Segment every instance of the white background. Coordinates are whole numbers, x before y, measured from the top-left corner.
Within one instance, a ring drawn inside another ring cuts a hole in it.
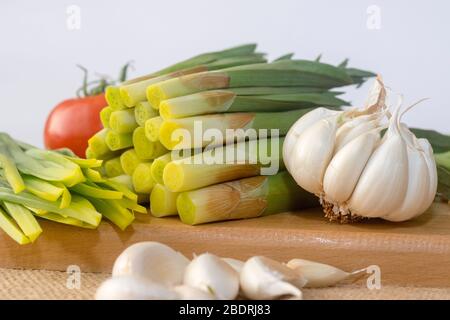
[[[54,1],[46,0],[34,1],[0,0],[0,129],[31,143],[42,145],[42,132],[46,117],[52,107],[62,100],[73,96],[81,82],[82,74],[75,64],[82,64],[93,72],[116,75],[119,67],[129,60],[135,60],[135,75],[153,71],[196,54],[248,42],[258,42],[260,50],[268,53],[271,59],[287,52],[296,52],[296,57],[312,59],[322,52],[324,62],[337,63],[349,56],[351,66],[369,69],[381,73],[387,83],[393,90],[404,94],[406,104],[424,97],[432,98],[406,114],[405,120],[409,125],[436,129],[450,134],[450,1],[383,1],[379,0],[329,1],[283,1],[243,0],[209,1],[205,0],[177,1],[172,0],[144,1],[129,0],[115,1]],[[81,30],[67,29],[67,8],[72,4],[81,8]],[[381,30],[367,29],[367,10],[373,4],[381,9]],[[350,89],[345,97],[356,104],[362,103],[367,90],[366,85],[358,90]]]

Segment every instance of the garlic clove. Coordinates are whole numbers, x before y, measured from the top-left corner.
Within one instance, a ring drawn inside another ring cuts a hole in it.
[[[185,269],[190,262],[184,255],[163,244],[156,242],[141,242],[132,245],[123,251],[115,261],[112,273],[113,277],[126,275],[135,276],[170,286],[182,283]]]
[[[223,300],[232,300],[238,295],[239,289],[239,275],[229,264],[213,254],[206,253],[195,257],[187,267],[184,276],[184,284],[205,291],[209,292],[218,299]]]
[[[394,211],[400,207],[406,195],[408,179],[408,160],[406,144],[400,132],[399,123],[399,109],[398,107],[390,120],[389,127],[380,145],[375,150],[366,165],[363,171],[351,197],[348,202],[348,206],[353,214],[365,217],[382,217],[389,213]]]
[[[326,109],[326,108],[321,107],[313,110],[309,112],[296,121],[292,127],[289,130],[286,136],[283,146],[283,158],[288,172],[291,164],[289,160],[292,156],[293,148],[297,140],[304,131],[319,120],[338,114],[342,114],[342,111],[338,111]]]
[[[222,258],[222,260],[229,264],[238,274],[240,274],[244,265],[244,263],[243,261],[231,258]]]
[[[427,164],[428,169],[429,181],[429,188],[427,193],[426,202],[425,200],[421,209],[421,213],[417,213],[419,215],[431,206],[432,202],[434,201],[437,190],[438,180],[436,164],[432,147],[428,140],[422,138],[417,140],[417,144],[421,147],[425,154],[425,160]]]
[[[365,217],[381,217],[388,213],[397,209],[402,203],[406,193],[408,179],[407,154],[405,145],[400,136],[395,136],[385,140],[374,152],[370,158],[363,171],[351,197],[348,202],[348,206],[352,213],[358,215]]]
[[[334,149],[335,154],[341,149],[348,143],[359,136],[372,130],[378,127],[379,123],[379,115],[375,115],[378,117],[373,120],[365,120],[352,127],[347,127],[347,122],[339,128],[337,132],[336,136],[335,151]],[[357,118],[365,118],[372,119],[374,115],[368,116],[361,116]],[[342,131],[341,129],[348,129]]]
[[[260,256],[256,256],[251,258],[245,263],[240,276],[240,280],[241,288],[245,297],[257,300],[262,299],[266,300],[289,296],[300,298],[302,297],[302,293],[300,289],[306,284],[306,281],[302,274],[297,271],[293,270],[278,262],[268,258]]]
[[[335,267],[329,265],[307,260],[301,259],[291,259],[286,265],[290,268],[299,272],[304,276],[307,281],[305,287],[311,288],[332,286],[350,277],[353,274],[344,271]]]
[[[293,148],[292,154],[293,163],[290,164],[290,173],[299,186],[308,191],[317,195],[321,194],[323,190],[322,182],[325,171],[333,155],[335,136],[338,125],[338,116],[332,116],[318,121],[305,130],[297,140]]]
[[[109,279],[102,283],[100,287],[96,290],[95,300],[174,300],[178,298],[177,294],[166,287],[166,286],[140,278],[132,276],[117,276]]]
[[[180,285],[175,287],[174,290],[178,295],[179,299],[184,300],[215,300],[215,297],[209,292],[196,288],[184,285]]]
[[[342,203],[348,200],[352,194],[355,187],[373,151],[380,141],[380,135],[378,131],[372,131],[361,135],[344,146],[333,158],[327,168],[324,177],[324,192],[326,200],[332,203]]]
[[[423,212],[423,204],[427,202],[429,186],[429,176],[428,167],[422,152],[410,146],[407,147],[408,161],[408,178],[406,194],[402,204],[399,208],[383,217],[385,219],[391,221],[404,221],[412,218]]]

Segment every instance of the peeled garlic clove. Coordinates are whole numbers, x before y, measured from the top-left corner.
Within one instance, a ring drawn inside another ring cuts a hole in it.
[[[184,285],[181,285],[174,288],[174,292],[176,292],[180,300],[215,300],[215,297],[209,292],[196,288]]]
[[[291,158],[292,151],[295,144],[297,140],[304,131],[319,120],[338,114],[343,113],[340,111],[331,110],[321,107],[313,110],[309,112],[296,121],[292,127],[289,130],[286,136],[283,146],[283,158],[285,162],[286,167],[289,171],[290,165],[290,161],[287,160]]]
[[[195,257],[187,267],[184,276],[184,284],[205,291],[209,292],[218,299],[225,300],[232,300],[238,295],[239,289],[239,275],[229,264],[218,257],[208,253],[206,253]]]
[[[333,158],[327,168],[324,177],[324,186],[325,200],[334,203],[342,203],[348,200],[352,194],[355,187],[373,151],[376,147],[380,140],[380,136],[377,131],[373,131],[364,134],[356,138],[344,146]]]
[[[243,261],[231,258],[222,258],[222,260],[229,264],[239,275],[244,265],[244,263]]]
[[[102,283],[100,287],[97,290],[95,297],[96,300],[174,300],[178,298],[177,294],[172,291],[163,285],[140,278],[131,276],[120,276],[111,278]]]
[[[300,187],[308,191],[317,195],[321,194],[323,190],[322,182],[325,171],[333,155],[335,136],[338,125],[337,122],[339,116],[332,116],[318,121],[305,130],[297,140],[293,148],[292,155],[294,160],[290,165],[290,173]]]
[[[162,284],[170,286],[182,283],[185,269],[190,262],[184,255],[163,244],[156,242],[141,242],[132,245],[123,251],[115,261],[112,273],[113,277],[124,275],[137,276],[151,281],[158,282]]]
[[[339,269],[329,265],[311,261],[302,259],[291,259],[287,264],[288,267],[299,272],[304,276],[307,281],[305,287],[308,287],[312,288],[317,287],[323,287],[332,286],[350,277],[352,274]]]
[[[300,298],[302,297],[302,293],[300,289],[305,285],[306,281],[304,277],[298,272],[278,262],[265,257],[257,256],[251,258],[245,263],[240,276],[240,280],[241,288],[245,297],[256,300],[262,299],[264,300],[275,299],[286,296],[290,296]]]

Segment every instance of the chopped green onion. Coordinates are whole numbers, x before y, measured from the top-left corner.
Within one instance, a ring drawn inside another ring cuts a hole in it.
[[[30,239],[24,235],[24,234],[11,218],[4,210],[0,208],[0,228],[4,230],[13,240],[22,245],[30,243]]]
[[[26,208],[21,205],[16,204],[5,201],[4,204],[5,208],[23,232],[28,239],[32,242],[34,242],[42,232],[42,230],[39,224],[32,214],[29,209]]]

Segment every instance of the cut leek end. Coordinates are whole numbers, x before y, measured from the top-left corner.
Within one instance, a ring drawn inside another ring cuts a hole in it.
[[[123,170],[127,175],[132,176],[132,173],[133,175],[135,169],[141,161],[140,160],[137,155],[135,149],[131,149],[126,151],[120,156],[120,162]]]
[[[177,198],[176,203],[179,216],[182,222],[189,225],[193,225],[197,224],[195,220],[196,220],[195,213],[195,206],[191,199],[190,198],[188,193],[181,193]]]
[[[151,214],[156,217],[162,217],[176,215],[178,214],[176,206],[176,199],[178,195],[177,193],[173,193],[167,190],[166,187],[160,184],[156,184],[153,189],[151,193],[150,198]]]
[[[135,191],[139,193],[150,194],[155,184],[155,182],[153,179],[151,175],[151,163],[140,163],[136,168],[133,174],[132,178],[133,184]]]
[[[162,144],[169,150],[173,150],[178,147],[182,144],[185,146],[181,130],[180,130],[179,135],[175,131],[183,128],[178,124],[174,122],[168,121],[164,121],[161,125],[160,129],[159,130],[159,139]]]
[[[105,93],[105,98],[109,105],[113,110],[117,110],[124,109],[125,107],[120,95],[120,91],[118,87],[112,86],[110,86],[106,88]]]
[[[159,141],[153,142],[148,139],[145,134],[145,128],[139,127],[134,131],[133,138],[133,142],[136,153],[139,158],[145,160],[149,160],[154,159],[168,152],[167,150]]]
[[[109,122],[109,127],[113,130],[118,133],[123,133],[117,129],[121,129],[120,126],[120,120],[117,113],[113,112],[110,117]]]
[[[104,163],[105,174],[109,177],[115,177],[124,174],[124,172],[121,165],[119,156],[118,158],[113,158],[106,161]]]
[[[173,114],[171,111],[171,109],[170,100],[165,100],[161,102],[159,106],[159,111],[160,115],[164,120],[167,119],[178,118],[177,115]]]
[[[106,130],[104,129],[105,131],[101,131],[97,133],[88,140],[89,150],[94,154],[106,154],[110,152],[110,151],[105,141],[106,136]]]
[[[146,90],[146,94],[148,102],[152,105],[153,108],[158,110],[159,108],[160,102],[167,99],[168,98],[165,93],[161,90],[159,86],[155,85],[150,85]]]
[[[182,191],[185,178],[185,174],[181,166],[173,162],[169,162],[165,167],[163,171],[163,180],[164,184],[170,191],[174,192],[178,192]]]
[[[159,140],[159,133],[162,122],[162,120],[159,116],[154,118],[148,119],[145,123],[145,134],[147,138],[148,139],[153,142],[155,142]]]
[[[134,107],[137,102],[133,100],[132,95],[130,95],[130,94],[127,87],[125,86],[126,87],[121,87],[119,90],[119,94],[122,101],[125,106],[129,108]]]
[[[106,143],[109,149],[113,151],[116,151],[131,147],[133,145],[132,138],[131,134],[120,134],[116,132],[112,131],[109,131],[106,136]]]
[[[135,113],[135,117],[136,121],[139,126],[145,126],[145,122],[149,119],[158,116],[158,111],[154,109],[153,108],[147,101],[142,101],[144,102],[139,102],[136,106],[134,111]]]
[[[163,161],[159,161],[157,158],[152,164],[151,169],[151,174],[152,176],[155,181],[156,182],[160,184],[164,184],[163,175],[164,169],[167,163]]]
[[[108,106],[104,108],[100,111],[100,116],[101,122],[104,128],[109,128],[109,123],[112,111],[112,108],[109,106]]]

